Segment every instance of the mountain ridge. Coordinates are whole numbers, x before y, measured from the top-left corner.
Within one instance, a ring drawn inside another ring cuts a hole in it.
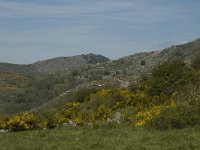
[[[184,59],[184,61],[189,62],[195,55],[199,53],[200,42],[200,38],[197,39],[192,41],[184,44],[174,45],[171,46],[167,48],[160,50],[153,51],[147,52],[141,52],[126,56],[120,58],[116,60],[110,61],[110,59],[102,55],[89,53],[90,54],[84,54],[80,55],[63,57],[64,56],[58,57],[57,57],[45,60],[38,61],[34,63],[30,64],[16,64],[0,62],[0,71],[6,72],[31,73],[29,74],[36,73],[49,74],[54,73],[68,69],[76,67],[82,67],[85,65],[93,65],[105,62],[111,62],[112,65],[115,65],[115,63],[125,62],[127,64],[131,64],[131,68],[135,70],[135,69],[140,71],[140,69],[144,70],[146,70],[142,68],[147,68],[147,67],[151,68],[157,64],[160,63],[176,59]],[[145,63],[141,66],[143,67],[138,67],[141,63]],[[130,67],[129,70],[130,72]]]
[[[106,57],[99,54],[95,54],[89,53],[90,54],[85,54],[73,56],[63,57],[58,57],[50,59],[39,61],[36,62],[31,64],[16,64],[0,62],[0,71],[5,72],[9,72],[28,73],[30,74],[35,73],[49,74],[53,73],[67,69],[75,67],[80,67],[86,65],[99,63],[103,62],[110,61],[110,59]]]

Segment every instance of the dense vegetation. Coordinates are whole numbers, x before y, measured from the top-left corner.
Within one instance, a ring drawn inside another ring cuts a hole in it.
[[[195,57],[187,57],[188,52],[187,48],[190,47],[192,51],[197,52],[198,48],[198,42],[196,41],[185,45],[172,47],[158,53],[152,53],[152,55],[162,55],[164,59],[150,63],[149,53],[136,54],[133,58],[138,58],[137,64],[133,62],[131,57],[125,58],[110,62],[98,63],[106,60],[102,57],[95,56],[95,59],[90,59],[94,55],[83,55],[84,59],[92,65],[80,66],[57,72],[53,74],[31,74],[15,71],[0,71],[0,132],[15,131],[10,133],[6,133],[6,138],[12,141],[12,135],[16,134],[21,141],[26,137],[34,139],[39,136],[38,145],[34,145],[30,140],[26,139],[24,144],[14,143],[2,146],[3,149],[13,149],[13,147],[18,147],[15,149],[45,149],[42,145],[46,145],[48,149],[70,149],[79,148],[90,149],[94,148],[105,149],[132,149],[133,147],[137,149],[200,149],[198,128],[200,124],[200,56],[196,53]],[[139,71],[136,75],[133,66],[139,66]],[[69,139],[67,146],[64,139]],[[172,50],[174,50],[171,56],[168,52]],[[0,133],[1,141],[5,141]],[[19,131],[24,131],[26,132],[14,133]],[[71,141],[72,137],[77,140]],[[47,141],[53,142],[49,145]],[[80,145],[74,144],[78,141]],[[167,60],[164,56],[169,56]],[[179,52],[180,48],[184,50]],[[54,128],[57,130],[49,130]]]
[[[0,75],[0,103],[1,101],[0,112],[2,114],[11,114],[24,111],[29,110],[51,100],[56,96],[63,92],[73,88],[80,84],[84,82],[85,81],[81,79],[77,79],[73,74],[73,72],[59,73],[58,73],[54,75],[44,75],[30,76],[17,73],[7,73],[1,72]]]
[[[180,70],[180,72],[187,68],[191,61],[198,62],[198,59],[192,59],[199,53],[198,51],[200,47],[200,39],[186,44],[175,46],[160,51],[141,53],[122,58],[118,60],[110,61],[105,56],[90,54],[71,57],[61,57],[44,61],[42,61],[28,65],[17,65],[2,63],[0,63],[0,82],[1,80],[0,89],[0,114],[12,114],[32,109],[40,106],[42,107],[47,104],[52,104],[52,109],[57,107],[57,106],[73,99],[66,94],[66,91],[76,90],[80,87],[89,87],[93,88],[100,87],[126,87],[130,84],[143,81],[149,77],[153,69],[159,64],[176,60],[183,60],[187,65]],[[170,95],[174,88],[182,90],[182,86],[183,82],[181,80],[174,84],[168,83],[172,86],[163,87],[167,89],[159,89],[159,87],[162,82],[154,82],[152,77],[151,85],[152,87],[148,94],[156,93],[164,90]],[[16,74],[21,77],[21,81],[15,78]],[[194,65],[191,67],[197,69],[198,65]],[[188,75],[193,74],[192,71],[188,71]],[[176,68],[172,68],[172,70],[176,70]],[[12,90],[14,86],[16,90]],[[177,69],[180,64],[177,64]],[[56,72],[56,71],[61,70],[63,71]],[[52,72],[54,74],[47,74]],[[162,80],[162,76],[161,78],[158,80]],[[166,81],[168,80],[165,76]]]
[[[171,62],[167,62],[159,65],[153,69],[151,76],[137,83],[135,83],[126,88],[114,87],[84,88],[69,93],[67,97],[71,100],[53,111],[39,112],[31,113],[21,114],[14,116],[2,117],[0,127],[4,129],[14,130],[12,131],[39,128],[53,128],[64,124],[83,125],[87,124],[98,125],[106,123],[110,123],[114,126],[117,124],[126,124],[133,127],[149,127],[160,130],[163,130],[175,128],[179,129],[191,126],[191,127],[200,125],[200,100],[198,95],[199,91],[200,79],[199,69],[193,68],[194,64],[199,62],[194,61],[191,67],[180,60],[176,60]],[[120,118],[116,119],[114,113],[120,112]],[[49,96],[51,94],[47,93],[44,98]],[[50,83],[49,79],[46,83]],[[55,87],[56,84],[51,84]]]

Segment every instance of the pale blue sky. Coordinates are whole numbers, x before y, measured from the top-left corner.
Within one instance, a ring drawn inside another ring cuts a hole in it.
[[[85,53],[92,53],[101,54],[113,59],[143,51],[158,50],[170,46],[174,44],[178,44],[193,40],[200,37],[200,0],[0,0],[0,62],[23,63],[31,63],[40,60],[61,56],[70,56]]]

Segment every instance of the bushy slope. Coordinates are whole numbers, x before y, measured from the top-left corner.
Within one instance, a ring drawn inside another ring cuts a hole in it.
[[[66,73],[60,73],[48,75],[39,75],[33,76],[10,72],[0,72],[0,114],[8,114],[17,113],[23,111],[29,110],[32,108],[37,107],[43,104],[44,103],[51,101],[52,99],[65,91],[75,87],[80,84],[84,82],[84,80],[80,80],[75,78],[71,73],[72,72]]]
[[[90,54],[71,57],[62,57],[39,62],[29,65],[19,65],[0,63],[0,70],[3,74],[4,77],[9,76],[5,72],[19,72],[25,74],[41,73],[44,75],[35,75],[29,78],[31,82],[28,86],[22,87],[17,84],[20,88],[20,91],[26,91],[19,94],[13,93],[12,87],[14,86],[8,83],[16,79],[12,78],[6,81],[1,82],[1,87],[10,87],[3,90],[8,94],[6,97],[6,102],[8,105],[5,106],[3,102],[1,105],[3,109],[3,106],[6,113],[6,109],[11,110],[19,110],[14,112],[19,112],[21,107],[18,106],[23,105],[24,110],[32,109],[34,107],[38,107],[39,105],[47,107],[51,105],[51,108],[55,107],[69,100],[66,95],[66,91],[75,91],[79,88],[89,87],[93,88],[106,87],[126,87],[130,84],[141,81],[148,77],[151,73],[151,70],[156,66],[161,63],[179,59],[179,60],[183,60],[186,64],[190,64],[191,60],[200,52],[200,39],[186,44],[175,46],[158,51],[138,53],[130,56],[124,57],[118,60],[110,61],[105,57],[98,55]],[[5,97],[1,96],[0,99],[2,102]],[[16,107],[15,109],[11,109],[11,105]],[[21,80],[22,84],[27,80]],[[19,104],[15,103],[21,101],[22,103]],[[50,73],[55,73],[47,76]],[[12,103],[7,103],[8,102],[13,102]]]
[[[7,73],[1,72],[0,75],[0,114],[6,114],[10,112],[15,112],[22,110],[27,107],[28,108],[26,103],[23,103],[24,100],[20,98],[20,95],[23,95],[27,89],[27,88],[32,87],[34,82],[33,78],[21,74],[15,73]]]
[[[192,65],[188,65],[179,59],[174,61],[166,62],[155,67],[152,72],[151,76],[141,82],[122,88],[118,86],[102,86],[98,88],[90,87],[75,90],[67,91],[62,94],[54,100],[59,102],[59,98],[64,98],[66,103],[53,103],[57,105],[47,105],[41,109],[36,109],[32,110],[32,113],[23,113],[4,118],[4,117],[0,118],[0,129],[8,129],[11,131],[16,131],[37,129],[46,128],[55,128],[59,126],[92,126],[93,128],[101,126],[113,128],[117,125],[123,125],[137,128],[144,127],[153,128],[158,130],[179,129],[198,126],[200,125],[200,99],[199,95],[200,91],[200,68],[192,68],[200,63],[192,60]],[[200,57],[198,55],[195,60]]]
[[[32,71],[33,69],[32,65],[20,65],[16,64],[4,63],[0,63],[0,72],[10,72],[19,73],[30,74],[34,72]]]

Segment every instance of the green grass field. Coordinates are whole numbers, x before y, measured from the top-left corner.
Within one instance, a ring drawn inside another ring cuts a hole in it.
[[[200,129],[199,127],[180,130],[173,130],[162,132],[157,131],[153,130],[141,129],[135,129],[128,127],[105,128],[101,127],[97,129],[92,129],[92,127],[64,127],[50,130],[29,131],[23,132],[18,132],[0,133],[0,149],[3,150],[71,150],[69,149],[78,150],[102,149],[125,150],[200,150]]]

